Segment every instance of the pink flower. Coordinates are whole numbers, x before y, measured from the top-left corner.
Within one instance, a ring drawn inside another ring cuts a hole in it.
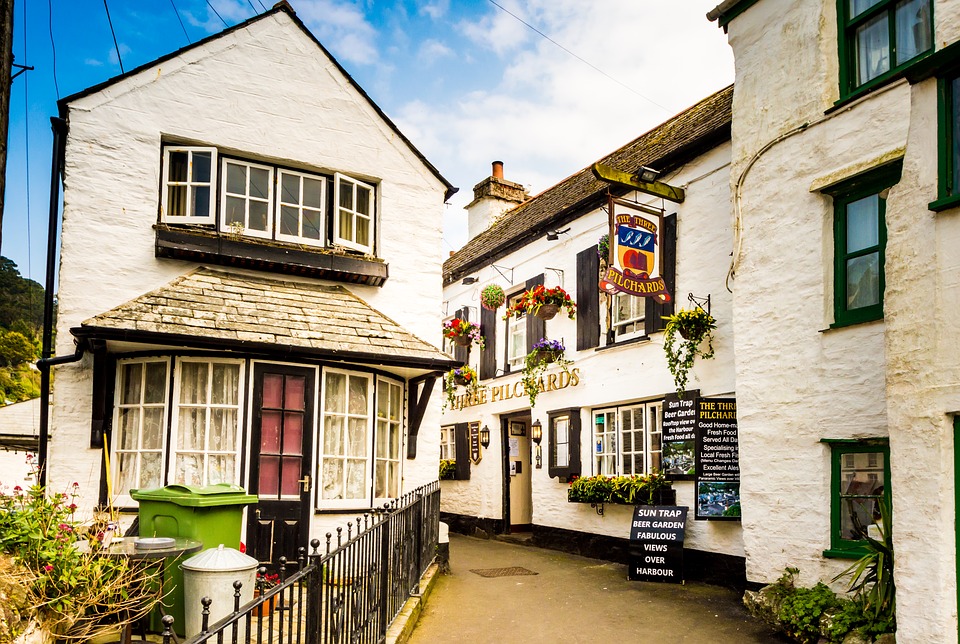
[[[79,483],[75,481],[72,485],[73,488],[79,488]]]
[[[68,507],[68,509],[72,512],[74,512],[77,508],[78,507],[75,503],[71,503]]]
[[[13,487],[13,491],[18,493],[23,491],[20,485]]]
[[[54,567],[52,566],[54,565],[48,564],[44,566],[44,570],[47,572],[49,572],[53,571]]]

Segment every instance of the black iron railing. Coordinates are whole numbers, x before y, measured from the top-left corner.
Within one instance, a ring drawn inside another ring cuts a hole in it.
[[[187,640],[187,644],[199,644],[204,642],[328,644],[382,642],[389,626],[409,597],[419,592],[420,578],[435,558],[439,525],[440,493],[439,482],[435,481],[347,524],[347,529],[326,534],[325,552],[320,552],[321,542],[314,538],[309,555],[302,547],[296,564],[283,558],[279,560],[280,584],[266,590],[258,580],[259,598],[240,606],[242,583],[234,582],[234,612],[215,623],[208,625],[210,598],[202,598],[203,613],[201,633]],[[174,641],[171,616],[164,619],[164,644]],[[291,575],[287,568],[297,568]]]

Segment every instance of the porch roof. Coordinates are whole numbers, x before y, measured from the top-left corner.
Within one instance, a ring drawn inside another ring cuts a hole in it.
[[[240,351],[288,357],[309,357],[424,369],[445,370],[461,364],[432,345],[415,336],[342,286],[288,281],[199,267],[165,285],[87,320],[70,330],[79,339],[101,340]]]

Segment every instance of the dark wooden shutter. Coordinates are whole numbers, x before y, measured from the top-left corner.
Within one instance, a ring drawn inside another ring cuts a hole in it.
[[[533,314],[528,314],[526,317],[526,349],[528,353],[532,350],[534,344],[545,336],[545,321]],[[529,290],[544,284],[544,275],[541,274],[526,281],[525,288]]]
[[[453,355],[455,360],[465,364],[469,362],[469,345],[465,346],[462,346],[458,344],[454,344],[454,351]],[[456,318],[469,321],[469,310],[466,306],[456,310],[455,317]]]
[[[454,426],[455,440],[455,459],[456,467],[454,480],[470,480],[470,441],[468,423],[459,423]]]
[[[577,272],[576,279],[577,327],[577,350],[584,350],[598,346],[600,329],[599,290],[599,268],[598,245],[594,246],[578,253],[576,259]]]
[[[580,447],[581,421],[579,408],[566,409],[548,412],[549,425],[548,432],[548,473],[551,478],[558,478],[566,480],[575,475],[579,476],[581,472],[581,458]],[[556,461],[555,418],[563,416],[569,416],[569,435],[568,439],[569,461],[568,465],[564,467],[558,467]]]
[[[498,317],[497,312],[485,308],[481,308],[480,316],[481,328],[485,344],[485,349],[481,352],[479,366],[479,377],[481,380],[496,377],[496,329]]]
[[[677,217],[675,213],[664,217],[662,233],[663,275],[666,287],[671,296],[671,300],[666,303],[661,303],[654,297],[647,297],[645,305],[645,333],[649,335],[665,328],[666,322],[662,317],[672,315],[675,310],[675,303],[679,296],[676,292],[676,253],[677,231]]]

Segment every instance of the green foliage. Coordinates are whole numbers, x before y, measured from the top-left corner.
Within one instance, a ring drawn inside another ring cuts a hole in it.
[[[18,331],[28,336],[39,335],[42,327],[44,292],[43,287],[35,281],[23,278],[20,274],[15,263],[10,259],[0,256],[0,328]]]
[[[813,588],[795,588],[793,592],[786,595],[780,605],[778,617],[787,635],[799,642],[814,644],[820,638],[820,618],[827,609],[837,606],[838,602],[836,594],[822,582],[818,582]]]
[[[727,517],[741,517],[741,506],[739,502],[737,502],[732,504],[723,511],[722,516]]]
[[[450,480],[454,479],[456,471],[456,460],[441,459],[439,465],[439,480]]]
[[[600,475],[592,477],[580,477],[573,480],[568,491],[568,501],[575,502],[604,503],[608,502],[613,503],[632,505],[641,504],[653,504],[654,496],[657,491],[670,485],[661,471],[646,475],[608,477]]]
[[[871,617],[873,622],[885,624],[895,627],[896,592],[893,573],[894,567],[894,556],[891,527],[891,515],[888,505],[885,501],[879,501],[880,523],[877,527],[880,533],[880,539],[875,539],[865,534],[864,555],[852,565],[835,577],[833,581],[845,577],[850,577],[849,591],[854,593],[855,600],[861,605],[863,611]]]
[[[0,368],[0,407],[6,402],[20,402],[39,397],[40,373],[29,366],[22,366],[14,368]]]
[[[10,331],[6,332],[0,331],[0,366],[5,367],[16,367],[35,360],[38,356],[37,348],[35,344],[21,333],[16,331]]]
[[[35,282],[22,278],[13,262],[0,256],[0,405],[28,400],[39,396],[39,374],[28,365],[40,357],[40,334],[42,323],[43,301],[43,289]]]
[[[682,396],[686,389],[689,373],[697,356],[705,360],[715,357],[712,342],[712,330],[716,328],[716,320],[708,313],[699,307],[692,310],[681,310],[673,315],[664,318],[667,322],[664,332],[664,348],[668,368],[674,379],[678,395]],[[706,350],[700,347],[706,340]]]

